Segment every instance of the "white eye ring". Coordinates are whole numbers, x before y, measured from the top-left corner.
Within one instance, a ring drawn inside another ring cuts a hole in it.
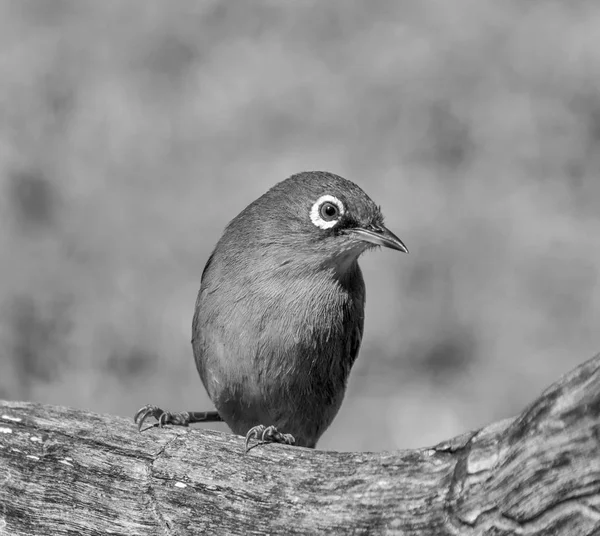
[[[343,203],[337,198],[331,195],[323,195],[312,206],[310,213],[310,219],[314,225],[322,229],[328,229],[333,227],[338,223],[339,219],[343,216],[345,211]],[[320,212],[321,208],[324,203],[330,203],[336,206],[339,212],[339,218],[332,220],[324,220],[321,216]]]

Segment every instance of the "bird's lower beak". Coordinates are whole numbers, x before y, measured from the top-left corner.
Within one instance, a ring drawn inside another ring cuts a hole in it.
[[[397,236],[384,226],[359,227],[351,230],[351,234],[363,241],[382,246],[403,252],[408,254],[408,249],[404,244]]]

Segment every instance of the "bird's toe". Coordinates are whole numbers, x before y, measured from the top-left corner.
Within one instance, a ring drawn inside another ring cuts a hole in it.
[[[174,413],[169,411],[166,411],[154,405],[147,405],[139,409],[134,417],[134,421],[138,426],[138,430],[141,431],[144,423],[148,418],[154,418],[157,422],[152,426],[161,428],[169,424],[179,426],[188,426],[190,422],[190,416],[189,412]]]
[[[138,430],[141,431],[143,426],[145,422],[148,418],[153,417],[158,421],[165,412],[161,409],[153,405],[147,404],[141,408],[137,411],[134,417],[134,421],[138,426]]]
[[[282,444],[293,445],[295,444],[295,437],[291,434],[282,433],[273,425],[266,426],[262,425],[257,425],[250,429],[246,434],[245,447],[245,452],[248,452],[249,448],[248,446],[251,439],[259,439],[263,442],[282,443]]]

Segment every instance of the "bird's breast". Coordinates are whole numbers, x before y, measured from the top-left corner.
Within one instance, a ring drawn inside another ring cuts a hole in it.
[[[357,355],[363,329],[364,307],[364,284],[359,269],[354,276],[342,282],[331,273],[300,273],[293,277],[274,274],[270,277],[235,281],[201,290],[197,305],[197,340],[194,349],[199,371],[209,394],[217,406],[226,407],[230,413],[245,416],[240,431],[250,421],[266,419],[277,424],[288,415],[310,427],[325,428],[336,414],[341,403],[350,369]]]

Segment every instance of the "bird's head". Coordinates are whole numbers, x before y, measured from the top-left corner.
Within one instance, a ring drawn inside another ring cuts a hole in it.
[[[362,189],[352,182],[328,172],[304,172],[295,175],[277,184],[250,205],[228,225],[226,235],[237,235],[245,247],[261,249],[265,257],[273,255],[283,262],[297,261],[334,267],[338,272],[343,271],[356,261],[360,254],[370,248],[381,246],[408,253],[407,248],[399,238],[384,226],[380,209]]]

